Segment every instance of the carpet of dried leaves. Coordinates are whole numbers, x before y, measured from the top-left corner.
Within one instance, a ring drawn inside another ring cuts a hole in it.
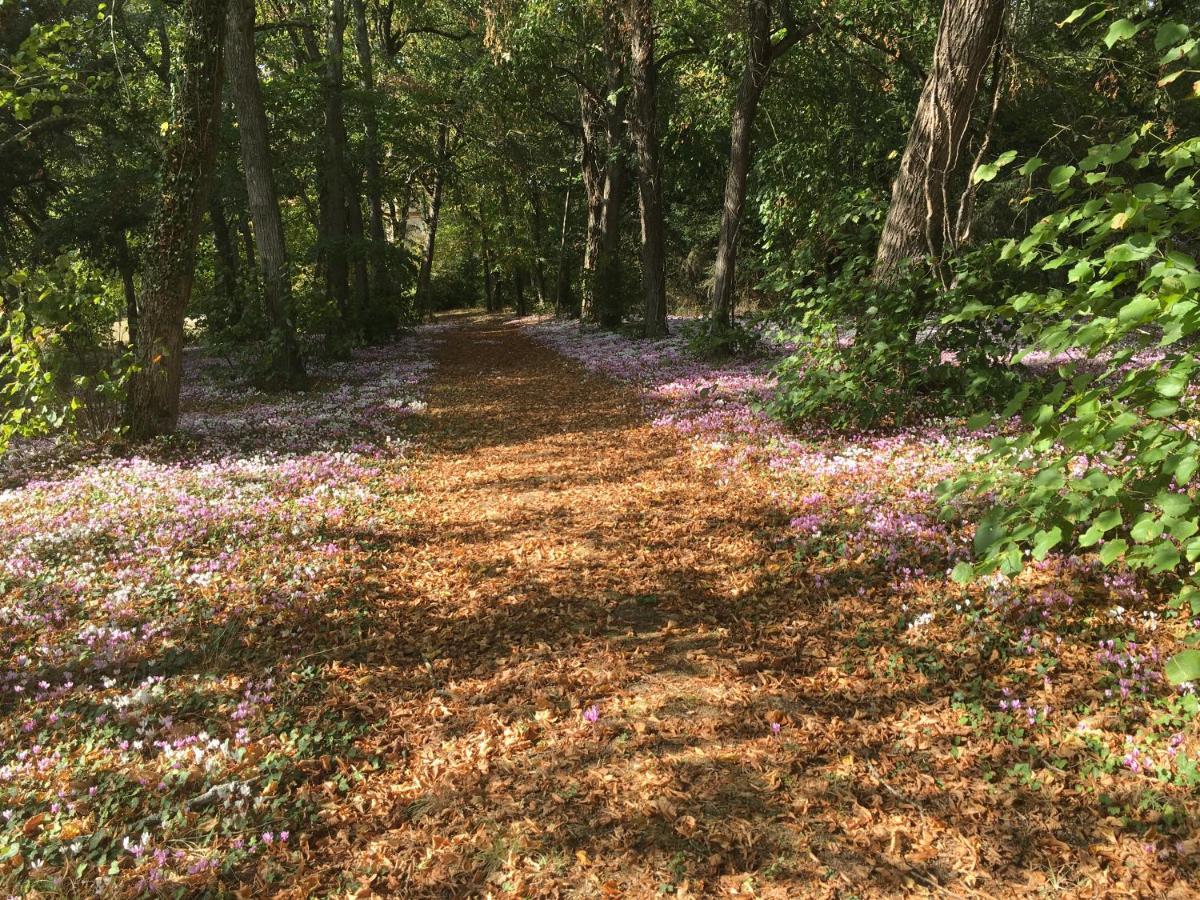
[[[722,372],[688,370],[691,387],[672,379],[680,354],[546,327],[477,317],[439,332],[415,448],[353,463],[367,470],[334,478],[364,491],[330,506],[297,471],[278,476],[322,516],[319,526],[297,513],[288,527],[317,529],[332,566],[312,576],[323,589],[248,626],[213,598],[212,620],[259,629],[206,651],[174,677],[199,677],[194,705],[177,714],[238,747],[229,711],[248,702],[244,757],[218,778],[187,768],[137,814],[181,808],[170,841],[123,854],[104,891],[229,892],[243,896],[558,897],[1192,896],[1198,869],[1195,700],[1153,677],[1176,635],[1140,588],[1068,559],[1033,569],[1017,583],[957,587],[944,574],[971,539],[968,526],[931,515],[929,480],[959,460],[955,435],[924,434],[883,450],[871,439],[835,449],[757,433],[753,414],[722,393]],[[0,700],[0,807],[11,804],[33,775],[17,765],[26,707]],[[245,783],[266,800],[229,831],[202,784]],[[3,836],[28,859],[56,837],[29,817],[50,795],[23,802]],[[159,778],[151,760],[125,756],[96,738],[97,766],[124,779]],[[167,849],[218,862],[195,869],[164,866],[157,882],[146,881],[154,851]],[[113,816],[76,799],[79,834]],[[290,564],[258,546],[241,567]]]

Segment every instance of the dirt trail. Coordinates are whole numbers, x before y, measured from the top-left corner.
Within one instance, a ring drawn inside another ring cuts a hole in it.
[[[344,795],[325,782],[327,834],[310,848],[314,869],[291,886],[293,897],[324,893],[414,897],[488,896],[872,896],[935,892],[946,883],[969,895],[981,845],[995,864],[1014,859],[1032,835],[986,824],[987,783],[962,773],[947,730],[932,744],[926,713],[957,721],[946,696],[872,675],[877,647],[860,643],[865,601],[814,590],[794,574],[786,520],[770,503],[765,485],[740,477],[726,486],[680,436],[648,424],[631,389],[590,375],[505,322],[474,319],[445,334],[431,387],[409,532],[395,537],[363,584],[373,604],[370,650],[345,659],[345,695],[332,700],[363,717],[373,734]],[[1032,818],[1030,828],[1054,828],[1054,820]],[[599,709],[595,724],[582,715],[592,703]]]

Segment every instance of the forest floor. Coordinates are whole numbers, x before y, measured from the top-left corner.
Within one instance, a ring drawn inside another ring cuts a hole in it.
[[[679,340],[650,345],[549,322],[451,316],[402,345],[328,372],[314,398],[295,402],[211,392],[191,398],[193,443],[172,443],[150,458],[91,461],[68,479],[25,481],[0,494],[0,615],[11,662],[0,686],[0,884],[48,893],[85,888],[105,893],[239,890],[246,896],[850,897],[855,896],[1191,896],[1198,862],[1194,700],[1156,677],[1175,633],[1137,586],[1066,559],[1035,568],[1020,582],[957,587],[944,574],[970,545],[970,527],[932,514],[931,483],[970,460],[979,438],[944,426],[898,435],[796,439],[768,423],[751,402],[764,388],[762,364],[713,367],[687,359]]]

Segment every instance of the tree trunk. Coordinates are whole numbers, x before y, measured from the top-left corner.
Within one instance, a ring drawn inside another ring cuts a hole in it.
[[[444,169],[447,155],[448,135],[449,130],[447,124],[442,124],[439,129],[437,147],[438,162],[434,174],[434,181],[427,224],[427,242],[418,275],[417,294],[418,315],[423,319],[431,315],[429,291],[430,287],[434,260],[436,238],[444,188]]]
[[[561,221],[556,283],[555,306],[556,315],[563,316],[567,314],[570,306],[570,279],[567,267],[567,242],[569,218],[572,190],[569,184],[564,193],[563,209]]]
[[[517,316],[523,317],[528,314],[524,284],[525,280],[523,266],[518,262],[515,267],[513,275],[513,279],[515,296],[515,309]]]
[[[627,172],[623,152],[624,147],[626,110],[628,96],[624,84],[624,56],[617,10],[607,1],[604,10],[603,40],[608,98],[605,102],[605,126],[606,154],[604,166],[603,204],[600,225],[598,252],[595,269],[596,312],[600,327],[612,329],[620,326],[623,306],[621,289],[620,228],[621,209],[626,191]]]
[[[241,300],[239,294],[239,253],[231,233],[221,192],[214,184],[209,197],[209,217],[213,235],[215,254],[215,267],[214,276],[217,293],[225,302],[223,323],[226,328],[236,325],[241,317]]]
[[[237,118],[240,152],[246,179],[248,205],[259,247],[257,255],[263,282],[264,305],[272,332],[267,370],[271,381],[283,387],[304,387],[306,375],[291,318],[291,281],[286,245],[271,159],[268,129],[255,57],[254,30],[255,0],[229,0],[226,46],[226,65]]]
[[[393,295],[392,279],[389,267],[390,247],[385,231],[378,120],[375,105],[376,98],[372,54],[367,21],[365,0],[352,0],[355,23],[355,41],[359,66],[360,83],[363,91],[364,149],[365,190],[368,207],[371,271],[374,294],[373,313],[368,324],[373,339],[391,336],[398,324],[398,318],[395,313],[396,299]]]
[[[481,243],[482,249],[485,298],[485,307],[488,312],[496,312],[496,302],[495,289],[490,242],[486,228],[481,230]]]
[[[649,338],[667,334],[665,283],[665,233],[657,126],[657,77],[654,53],[654,28],[650,0],[627,0],[626,19],[630,42],[630,77],[632,85],[633,109],[630,121],[637,160],[640,212],[644,302],[643,335]]]
[[[334,304],[338,318],[332,329],[335,333],[326,336],[335,344],[343,345],[348,335],[352,331],[347,243],[347,218],[346,135],[343,106],[343,43],[345,23],[344,0],[330,0],[326,48],[325,95],[325,125],[323,163],[324,187],[323,232],[321,241],[328,295]]]
[[[126,311],[126,329],[128,336],[128,342],[131,347],[135,345],[138,328],[138,303],[135,284],[135,263],[128,242],[128,233],[122,229],[119,234],[117,249],[117,264],[123,287]]]
[[[747,60],[733,109],[729,163],[724,192],[724,199],[709,311],[711,326],[719,330],[727,330],[732,326],[737,244],[752,157],[752,128],[762,91],[765,85],[771,61],[771,9],[769,0],[749,0],[749,11]]]
[[[367,245],[364,239],[364,222],[360,198],[362,183],[359,173],[355,172],[353,177],[348,181],[347,212],[348,251],[351,263],[353,313],[352,317],[357,326],[356,330],[361,332],[365,325],[370,304],[370,284],[369,279]]]
[[[930,70],[922,92],[893,189],[891,202],[873,267],[876,280],[886,283],[896,278],[905,261],[928,254],[936,263],[951,227],[948,203],[948,182],[959,161],[963,141],[984,71],[1000,40],[1006,0],[945,0]]]
[[[596,270],[600,253],[604,207],[604,175],[599,162],[599,132],[593,100],[586,90],[580,86],[582,180],[587,206],[587,217],[581,277],[581,293],[580,316],[581,322],[593,323],[598,321],[599,315],[596,299]]]
[[[545,268],[543,255],[545,228],[545,217],[541,194],[535,186],[530,196],[531,216],[530,221],[531,229],[532,261],[531,266],[533,287],[539,306],[545,305],[547,298]]]
[[[210,184],[220,125],[221,72],[226,0],[184,0],[181,13],[183,37],[178,57],[179,75],[171,124],[167,136],[159,201],[148,254],[135,358],[137,369],[130,380],[127,411],[131,435],[137,440],[171,432],[177,425],[186,308],[193,286],[196,242]]]

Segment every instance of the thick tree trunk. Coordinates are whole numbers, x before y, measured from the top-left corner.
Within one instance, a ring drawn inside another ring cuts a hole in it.
[[[385,232],[378,120],[375,105],[375,85],[371,44],[369,36],[365,0],[352,0],[355,23],[355,43],[358,57],[360,82],[364,96],[363,118],[364,122],[364,149],[365,192],[368,208],[371,272],[374,299],[373,310],[368,326],[374,339],[390,336],[395,330],[398,320],[390,270],[390,246]]]
[[[226,46],[226,65],[237,118],[240,150],[246,180],[248,204],[259,246],[257,256],[263,283],[264,306],[271,329],[271,354],[267,367],[272,382],[282,387],[302,388],[307,379],[291,318],[291,286],[289,265],[269,146],[268,124],[262,98],[255,56],[254,32],[255,0],[229,0]]]
[[[732,326],[737,244],[752,157],[752,129],[760,98],[766,82],[771,60],[771,9],[769,0],[749,0],[749,11],[747,60],[733,109],[729,163],[725,185],[718,249],[715,262],[709,312],[711,327],[726,330]]]
[[[342,345],[353,330],[350,305],[349,264],[347,241],[347,204],[346,135],[343,106],[343,56],[345,23],[344,0],[329,0],[329,10],[326,48],[325,95],[325,124],[323,166],[324,183],[323,232],[321,239],[328,295],[334,304],[338,319],[333,328],[334,334],[328,335],[334,344]]]
[[[873,268],[876,279],[886,283],[894,278],[907,260],[927,255],[937,261],[950,228],[948,201],[949,180],[959,161],[964,135],[969,123],[983,73],[999,42],[1006,6],[1005,0],[945,0],[930,70],[919,101],[892,194],[891,202]]]
[[[221,74],[226,0],[184,0],[181,12],[183,36],[178,56],[179,76],[171,124],[167,136],[159,201],[148,254],[135,357],[137,368],[130,381],[127,410],[130,434],[138,440],[174,431],[178,420],[185,314],[193,283],[197,237],[210,185],[220,123]]]
[[[435,245],[444,189],[444,171],[447,155],[449,126],[442,124],[439,129],[437,147],[437,165],[435,170],[427,228],[427,238],[425,250],[418,274],[417,295],[418,314],[423,319],[431,315],[429,292],[435,255]]]
[[[637,160],[641,230],[644,306],[643,334],[648,338],[667,334],[665,282],[665,233],[657,124],[657,77],[654,53],[654,28],[650,0],[627,0],[626,19],[630,42],[630,74],[633,98],[633,110],[630,120]]]

